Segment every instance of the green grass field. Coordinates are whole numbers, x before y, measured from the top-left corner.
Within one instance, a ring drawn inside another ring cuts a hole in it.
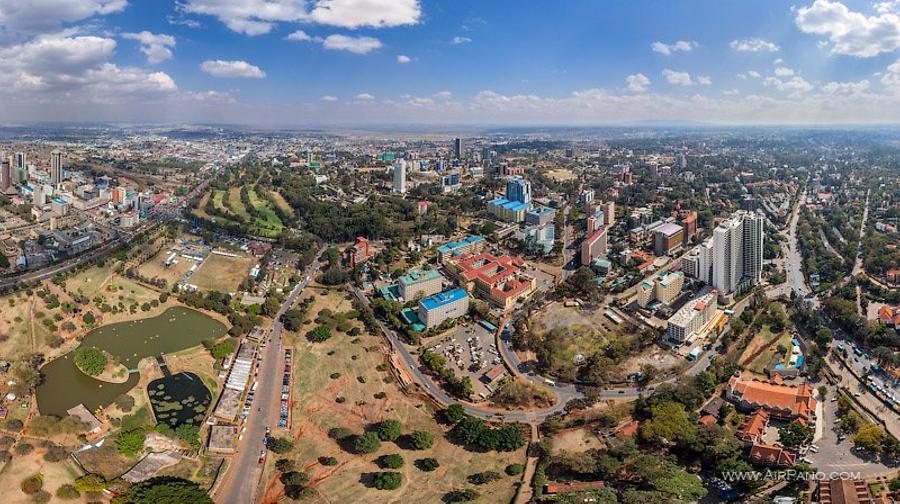
[[[269,191],[268,195],[271,195],[272,200],[275,204],[282,212],[290,217],[294,216],[293,210],[284,198],[279,192],[275,191]]]
[[[267,233],[263,236],[280,235],[283,230],[284,226],[279,217],[271,207],[268,201],[259,197],[254,189],[248,189],[249,199],[256,210],[266,218],[262,219],[256,218],[256,226]]]
[[[228,194],[228,201],[237,217],[242,220],[249,220],[250,217],[241,199],[240,195],[241,191],[239,187],[229,189]]]

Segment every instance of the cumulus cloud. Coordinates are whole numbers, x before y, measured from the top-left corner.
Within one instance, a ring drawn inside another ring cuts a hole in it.
[[[711,85],[712,83],[711,77],[707,76],[697,76],[697,83],[701,85]]]
[[[302,30],[298,30],[291,33],[285,37],[286,40],[295,41],[312,41],[315,39]]]
[[[651,43],[651,49],[655,52],[668,56],[675,52],[689,52],[698,46],[697,42],[693,41],[688,41],[680,40],[670,44],[668,44],[658,41]]]
[[[182,6],[184,12],[213,16],[218,19],[233,31],[252,36],[268,33],[280,22],[305,22],[351,29],[366,27],[378,28],[417,24],[421,18],[421,7],[418,0],[314,0],[310,3],[306,0],[186,0]]]
[[[398,55],[397,58],[397,62],[401,64],[404,64],[409,63],[412,61],[410,57],[405,55]]]
[[[452,93],[449,91],[444,90],[446,91],[441,91],[433,94],[432,97],[439,100],[448,100],[452,97]]]
[[[335,96],[329,95],[325,95],[320,98],[320,99],[325,102],[337,102],[338,100],[339,99]]]
[[[202,63],[201,68],[203,71],[213,77],[220,78],[248,78],[261,79],[267,75],[260,68],[245,61],[239,60],[207,60]]]
[[[801,93],[809,91],[813,89],[813,85],[801,77],[797,76],[793,76],[792,78],[784,80],[774,77],[768,77],[763,80],[763,86],[772,87],[781,92],[792,93]]]
[[[685,72],[674,71],[669,69],[665,69],[661,72],[664,77],[670,84],[682,86],[690,86],[694,83],[689,73]]]
[[[96,15],[104,15],[121,11],[127,6],[127,0],[5,0],[0,3],[0,33],[4,32],[22,35],[44,33],[58,29],[64,23],[71,23],[81,21]]]
[[[893,52],[900,47],[900,17],[891,11],[879,11],[879,15],[869,16],[851,10],[841,2],[828,0],[815,0],[811,5],[797,9],[795,23],[802,32],[826,36],[826,40],[822,41],[825,47],[830,46],[832,53],[867,58],[873,57],[883,52]]]
[[[779,67],[775,68],[774,73],[776,76],[781,77],[789,77],[794,75],[794,70],[786,67],[780,66],[782,67]]]
[[[639,72],[638,74],[627,75],[626,79],[627,86],[627,90],[632,93],[641,93],[646,91],[649,86],[651,82],[649,78]]]
[[[371,101],[375,98],[372,94],[368,93],[361,93],[357,95],[356,94],[356,99],[362,101]]]
[[[355,37],[339,34],[333,34],[325,38],[323,42],[323,47],[327,49],[348,51],[357,54],[366,54],[382,47],[382,43],[376,38],[365,36]]]
[[[138,33],[123,33],[122,38],[129,40],[134,40],[139,42],[141,51],[147,58],[148,64],[157,64],[172,58],[173,54],[171,48],[175,46],[176,42],[175,37],[165,34],[155,34],[148,31],[143,31]]]
[[[758,38],[750,38],[752,39],[736,40],[731,41],[729,45],[734,50],[742,52],[775,52],[779,51],[779,46],[774,43]]]
[[[456,36],[451,39],[451,44],[458,45],[472,42],[472,39],[468,37],[462,36]]]
[[[867,79],[855,82],[830,82],[821,87],[825,93],[832,94],[858,94],[864,92],[869,89],[870,83]]]

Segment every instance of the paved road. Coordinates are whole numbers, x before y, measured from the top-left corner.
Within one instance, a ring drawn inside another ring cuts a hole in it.
[[[309,279],[314,278],[318,269],[318,259],[307,270],[308,274],[291,292],[282,304],[264,341],[268,341],[266,347],[260,350],[261,360],[257,365],[258,383],[253,405],[257,407],[257,411],[252,410],[244,425],[243,438],[238,444],[237,454],[232,460],[213,497],[216,502],[222,504],[248,504],[254,501],[263,466],[258,463],[260,451],[265,449],[264,440],[266,427],[277,425],[279,416],[283,369],[282,334],[283,326],[279,320],[284,312],[294,304],[297,298],[306,287]]]

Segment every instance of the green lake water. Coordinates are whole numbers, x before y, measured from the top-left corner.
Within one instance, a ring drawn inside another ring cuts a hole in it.
[[[107,325],[89,332],[82,341],[83,346],[96,347],[114,356],[130,370],[134,370],[141,359],[175,352],[196,346],[205,339],[222,337],[226,330],[226,325],[200,312],[182,307],[172,307],[156,317]],[[74,362],[74,351],[50,362],[42,368],[43,382],[36,390],[37,404],[42,415],[66,416],[67,410],[82,403],[92,412],[98,408],[107,406],[118,396],[127,392],[137,384],[140,376],[135,372],[131,373],[127,382],[116,384],[96,380],[78,370]]]

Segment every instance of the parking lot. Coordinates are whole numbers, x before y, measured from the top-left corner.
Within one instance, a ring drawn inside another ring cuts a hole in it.
[[[459,324],[429,343],[428,348],[446,357],[448,367],[453,370],[460,376],[470,376],[476,398],[486,398],[492,391],[480,380],[483,374],[501,362],[495,343],[493,333],[479,323]]]

